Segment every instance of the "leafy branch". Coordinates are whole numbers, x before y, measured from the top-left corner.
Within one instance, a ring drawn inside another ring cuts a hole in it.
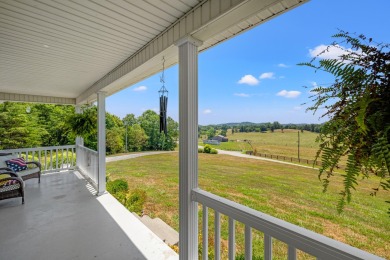
[[[307,110],[317,112],[319,108],[325,107],[326,111],[321,117],[329,117],[329,121],[325,123],[318,138],[319,148],[315,159],[321,158],[322,164],[318,176],[323,183],[325,192],[330,182],[330,178],[334,175],[341,158],[347,156],[347,164],[345,172],[342,176],[344,186],[337,206],[338,212],[342,211],[346,203],[350,203],[352,195],[351,191],[359,184],[359,175],[366,179],[372,175],[378,176],[380,180],[378,187],[374,188],[371,195],[375,196],[379,190],[390,190],[390,90],[390,61],[389,44],[377,43],[363,35],[356,35],[341,31],[332,37],[341,40],[334,42],[309,62],[298,64],[332,74],[336,80],[329,86],[319,86],[312,90],[314,94],[310,97],[313,103]],[[340,57],[333,59],[321,59],[322,55],[332,48],[342,49]]]

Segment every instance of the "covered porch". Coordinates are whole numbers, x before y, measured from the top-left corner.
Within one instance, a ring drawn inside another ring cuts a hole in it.
[[[66,171],[43,176],[41,185],[26,181],[26,205],[20,205],[17,200],[0,201],[0,221],[11,222],[1,234],[1,253],[6,252],[6,259],[108,259],[168,259],[177,257],[174,252],[146,229],[138,224],[137,220],[105,191],[106,178],[105,165],[105,98],[160,71],[163,56],[168,67],[179,63],[179,123],[180,129],[179,172],[180,230],[179,253],[181,259],[208,259],[208,208],[215,210],[215,232],[214,243],[215,259],[220,259],[220,218],[222,214],[229,217],[229,259],[235,259],[235,225],[237,221],[245,224],[245,259],[252,259],[252,230],[257,229],[264,233],[264,259],[272,259],[272,240],[276,239],[288,244],[288,260],[297,259],[297,249],[306,252],[319,259],[380,259],[373,255],[204,191],[198,186],[198,61],[198,53],[214,46],[291,9],[303,4],[307,0],[202,0],[175,0],[168,3],[164,1],[87,1],[78,3],[71,1],[0,1],[0,28],[5,36],[0,39],[0,58],[5,61],[0,64],[0,101],[49,103],[74,105],[79,113],[82,105],[97,102],[98,110],[98,152],[84,147],[82,139],[78,138],[75,145],[70,147],[30,148],[7,151],[15,154],[34,153],[33,158],[39,158],[65,151],[75,155],[74,159],[55,156],[46,171]],[[198,228],[198,207],[203,206],[202,233]],[[202,243],[203,254],[199,255],[199,243]],[[201,232],[204,241],[197,241]]]
[[[69,170],[60,172],[43,174],[40,185],[36,179],[25,181],[25,189],[26,199],[25,205],[21,206],[21,198],[16,198],[0,201],[0,221],[3,225],[0,234],[0,250],[2,259],[121,259],[178,259],[178,255],[168,246],[145,226],[132,214],[113,197],[108,193],[97,197],[95,188],[76,170]]]

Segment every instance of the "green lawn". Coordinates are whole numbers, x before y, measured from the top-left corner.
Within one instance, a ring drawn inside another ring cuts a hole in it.
[[[389,198],[389,193],[380,192],[377,197],[369,197],[370,188],[378,186],[375,178],[364,180],[357,191],[353,195],[353,201],[346,208],[343,214],[338,215],[336,211],[336,205],[341,187],[341,178],[335,176],[327,194],[322,193],[322,187],[318,179],[316,170],[251,159],[245,159],[224,155],[199,154],[199,186],[203,189],[292,223],[322,234],[386,258],[390,258],[390,232],[389,228],[390,219],[386,213],[388,205],[384,201]],[[152,217],[159,217],[178,231],[178,153],[165,154],[141,157],[129,160],[107,163],[107,172],[111,175],[110,179],[124,178],[128,181],[130,190],[138,188],[145,190],[148,196],[144,212]],[[254,255],[262,255],[262,234],[254,231]],[[275,240],[274,245],[275,259],[285,259],[286,246]],[[227,218],[222,218],[222,249],[225,256],[227,251]],[[243,253],[243,225],[238,225],[236,230],[237,236],[237,253]],[[210,214],[210,248],[212,248],[213,218]],[[312,258],[299,254],[305,259]]]
[[[298,130],[287,129],[282,132],[276,129],[274,133],[270,132],[262,133],[258,132],[252,133],[237,133],[231,134],[231,130],[228,131],[227,137],[229,138],[229,142],[224,142],[219,145],[212,146],[212,147],[223,150],[241,151],[244,150],[255,150],[259,153],[263,153],[275,155],[280,155],[298,158],[298,150],[297,146],[298,138]],[[314,159],[318,148],[318,144],[315,141],[318,135],[317,133],[314,133],[307,131],[300,132],[300,157],[306,159]],[[251,140],[251,145],[250,145],[242,140]],[[199,141],[202,145],[203,142]]]

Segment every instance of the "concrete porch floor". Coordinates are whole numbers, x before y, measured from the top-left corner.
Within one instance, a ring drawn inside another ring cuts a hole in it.
[[[0,259],[61,260],[79,259],[83,260],[98,259],[178,259],[178,255],[146,227],[124,207],[108,193],[98,197],[93,194],[94,190],[78,172],[67,172],[43,175],[39,185],[36,179],[26,180],[25,185],[25,204],[21,205],[21,198],[15,198],[0,201],[0,221],[1,225],[0,238]]]

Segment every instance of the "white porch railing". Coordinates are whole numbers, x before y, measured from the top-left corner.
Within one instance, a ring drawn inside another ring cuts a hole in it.
[[[27,161],[39,161],[42,166],[42,173],[54,172],[55,171],[73,169],[76,167],[76,145],[65,145],[63,146],[42,147],[30,148],[10,149],[4,150],[0,150],[0,153],[11,153],[19,157],[23,157]]]
[[[76,145],[77,149],[77,165],[80,172],[86,177],[90,180],[95,187],[95,189],[97,189],[98,183],[98,152],[88,148],[82,145]]]
[[[252,228],[260,231],[264,233],[264,260],[272,260],[272,238],[282,241],[288,245],[288,260],[293,260],[297,259],[296,249],[298,249],[311,255],[319,259],[339,259],[343,260],[360,259],[383,259],[379,257],[329,238],[268,215],[218,196],[200,189],[194,189],[191,194],[192,200],[203,204],[203,233],[202,237],[203,251],[202,259],[208,259],[208,208],[212,208],[215,212],[215,218],[214,222],[215,228],[214,248],[215,252],[215,259],[220,259],[220,213],[229,217],[229,236],[228,241],[229,259],[235,259],[235,221],[239,221],[245,225],[245,259],[252,259]]]

